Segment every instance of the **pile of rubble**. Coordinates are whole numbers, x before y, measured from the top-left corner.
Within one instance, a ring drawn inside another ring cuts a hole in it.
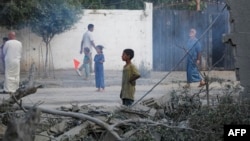
[[[86,105],[79,105],[73,102],[71,107],[61,107],[57,109],[48,109],[39,107],[39,104],[32,106],[34,107],[22,105],[21,98],[36,92],[36,90],[39,86],[34,87],[34,74],[30,73],[27,81],[21,89],[11,97],[0,104],[0,141],[64,141],[106,141],[129,140],[127,141],[150,140],[158,141],[165,140],[173,140],[179,137],[180,130],[184,130],[195,131],[189,127],[188,115],[202,106],[202,100],[200,97],[200,91],[190,94],[182,89],[166,95],[158,99],[152,98],[146,99],[135,105],[130,107],[123,106],[117,107],[113,107]],[[172,129],[179,129],[176,132],[168,131]],[[192,136],[189,131],[187,134]]]
[[[38,106],[36,107],[23,107],[26,109],[30,109],[29,112],[24,112],[19,110],[12,113],[2,114],[0,128],[0,135],[3,141],[12,140],[19,138],[25,138],[26,141],[49,141],[53,140],[60,141],[93,141],[100,140],[98,141],[135,140],[139,138],[150,138],[156,141],[161,140],[161,132],[155,131],[152,130],[152,134],[143,135],[143,130],[149,130],[147,128],[157,127],[174,128],[186,128],[188,125],[184,122],[180,123],[179,125],[174,123],[171,119],[171,113],[181,112],[177,110],[182,106],[184,106],[188,103],[184,101],[179,97],[173,97],[169,100],[164,102],[164,96],[159,99],[149,98],[134,106],[129,107],[123,106],[117,107],[113,107],[85,105],[80,106],[76,103],[69,107],[61,107],[55,110],[42,108]],[[200,106],[200,102],[197,102],[194,107]]]

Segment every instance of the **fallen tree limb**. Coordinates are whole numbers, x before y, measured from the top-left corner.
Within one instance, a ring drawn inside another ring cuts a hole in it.
[[[48,109],[40,107],[37,107],[35,108],[42,112],[50,114],[64,116],[69,117],[76,118],[84,120],[87,120],[93,122],[102,127],[108,131],[114,136],[117,141],[120,141],[124,139],[120,137],[116,131],[115,133],[113,126],[111,126],[108,124],[100,120],[90,116],[86,115],[86,114],[70,112],[58,111],[59,110]],[[34,108],[33,106],[23,106],[24,108],[29,109]]]
[[[191,128],[186,127],[170,126],[166,124],[157,122],[147,119],[134,119],[124,120],[112,125],[110,125],[104,122],[103,121],[85,114],[80,113],[68,112],[61,111],[57,110],[49,109],[41,107],[36,107],[39,111],[50,114],[63,116],[75,118],[79,119],[86,120],[90,121],[96,124],[105,129],[113,135],[116,140],[120,141],[125,140],[125,138],[121,138],[120,135],[114,130],[116,129],[123,125],[128,125],[132,123],[139,123],[146,124],[152,126],[160,126],[173,129],[181,129],[194,131],[205,132],[205,131],[196,130]],[[27,109],[34,108],[33,106],[22,106]]]
[[[128,125],[130,123],[142,123],[152,126],[160,126],[172,129],[176,129],[187,130],[193,131],[207,133],[214,134],[216,133],[204,131],[203,130],[199,130],[187,127],[171,126],[168,125],[164,123],[158,122],[153,121],[149,119],[127,119],[129,120],[124,120],[115,124],[111,125],[112,128],[116,128],[123,125]]]
[[[5,103],[9,103],[7,104],[12,105],[16,103],[16,99],[17,101],[24,97],[29,95],[32,94],[36,93],[36,92],[39,87],[39,86],[37,87],[27,88],[23,89],[19,89],[18,91],[11,95],[11,97],[9,99],[5,100],[3,104]],[[14,96],[15,98],[15,99],[13,98]]]

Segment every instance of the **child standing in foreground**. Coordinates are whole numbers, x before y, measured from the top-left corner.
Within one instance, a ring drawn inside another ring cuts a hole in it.
[[[84,56],[83,63],[79,69],[78,68],[77,72],[81,77],[81,73],[80,70],[81,72],[84,67],[85,71],[85,78],[83,79],[88,80],[90,73],[90,49],[87,47],[85,47],[84,50]]]
[[[101,45],[97,45],[95,48],[97,52],[97,53],[94,58],[94,64],[95,62],[94,66],[95,76],[95,80],[97,91],[104,91],[105,86],[104,81],[104,68],[103,64],[105,60],[104,57],[103,51],[101,50],[103,50],[103,46]]]
[[[132,105],[134,101],[135,88],[136,84],[136,80],[141,77],[137,69],[134,64],[132,64],[131,60],[133,59],[134,55],[134,51],[131,49],[125,49],[123,52],[122,56],[122,60],[126,62],[126,63],[123,68],[122,79],[122,86],[121,90],[120,97],[122,100],[122,104],[128,106]]]

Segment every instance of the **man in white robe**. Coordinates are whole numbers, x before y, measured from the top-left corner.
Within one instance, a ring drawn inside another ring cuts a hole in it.
[[[22,50],[22,44],[20,41],[16,40],[16,37],[15,32],[11,31],[8,35],[9,40],[6,42],[3,48],[3,51],[5,58],[4,57],[5,63],[5,72],[4,89],[4,93],[14,93],[19,88],[20,74],[20,62]]]

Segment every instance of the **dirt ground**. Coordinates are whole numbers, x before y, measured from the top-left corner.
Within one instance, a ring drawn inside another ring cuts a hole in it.
[[[121,101],[119,97],[121,85],[121,79],[122,71],[105,70],[105,81],[106,87],[104,92],[97,92],[95,86],[94,75],[88,80],[84,80],[82,76],[78,76],[74,70],[57,70],[55,71],[50,71],[50,77],[45,79],[41,77],[43,76],[39,72],[37,73],[36,82],[37,85],[43,85],[43,88],[38,89],[36,93],[28,96],[23,99],[22,103],[28,105],[33,105],[37,103],[43,103],[39,106],[45,107],[49,107],[54,108],[62,106],[69,106],[72,104],[84,105],[107,106],[117,106],[121,105]],[[161,72],[151,71],[149,78],[142,78],[138,79],[136,87],[135,101],[139,100],[143,96],[148,93],[143,99],[154,98],[158,98],[163,97],[168,98],[170,97],[170,93],[174,90],[182,89],[182,86],[185,85],[186,79],[186,73],[181,71],[167,72]],[[235,73],[234,71],[209,71],[209,77],[212,78],[221,79],[225,82],[236,82]],[[220,90],[223,86],[219,83],[214,82],[209,86],[213,87],[214,93],[220,93]],[[190,91],[198,91],[198,83],[192,83]],[[25,80],[27,77],[27,73],[21,73],[21,80]],[[10,96],[2,93],[0,96],[1,99],[5,99]],[[0,82],[4,80],[4,76],[2,73]],[[155,85],[160,81],[159,85]],[[165,77],[164,81],[162,79]]]

